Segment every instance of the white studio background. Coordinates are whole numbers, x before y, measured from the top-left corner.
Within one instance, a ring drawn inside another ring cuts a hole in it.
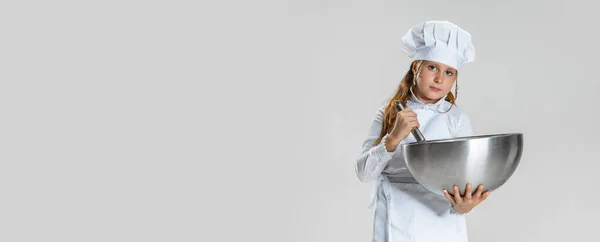
[[[358,182],[353,167],[375,111],[392,93],[411,61],[399,50],[399,40],[409,27],[424,20],[450,20],[472,33],[477,53],[476,61],[461,68],[458,104],[471,116],[476,133],[524,132],[525,152],[521,164],[513,178],[468,216],[470,241],[595,241],[594,219],[600,214],[593,184],[598,184],[599,128],[597,59],[600,49],[595,43],[600,35],[596,17],[597,1],[488,1],[220,1],[127,1],[64,1],[5,1],[0,4],[0,141],[0,241],[315,241],[371,241],[373,211],[367,208],[371,185]]]

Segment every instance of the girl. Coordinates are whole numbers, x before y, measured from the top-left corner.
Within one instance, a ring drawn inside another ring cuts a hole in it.
[[[454,196],[443,190],[445,198],[428,191],[414,180],[405,166],[401,167],[387,166],[391,159],[403,159],[399,145],[416,141],[410,131],[419,127],[425,138],[431,140],[472,135],[472,127],[469,117],[455,105],[458,84],[453,95],[451,90],[456,81],[459,67],[474,60],[474,49],[469,33],[448,21],[426,21],[411,28],[402,39],[402,48],[413,60],[395,94],[387,104],[379,108],[372,122],[368,136],[363,145],[362,151],[356,162],[355,167],[358,178],[363,182],[375,181],[372,198],[371,206],[376,205],[373,232],[373,241],[454,242],[468,242],[465,215],[487,198],[489,192],[482,193],[484,187],[479,185],[474,193],[469,183],[463,196],[459,193],[458,187],[454,186]],[[394,105],[399,100],[406,108],[398,113]]]

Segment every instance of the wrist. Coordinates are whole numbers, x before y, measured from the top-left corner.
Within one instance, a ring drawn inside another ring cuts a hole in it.
[[[452,207],[452,211],[453,209],[454,213],[463,215],[469,213],[470,211],[470,209],[458,208],[457,208],[453,206]]]
[[[398,145],[400,141],[399,140],[399,139],[389,134],[385,141],[385,146],[387,151],[390,152],[394,152]]]

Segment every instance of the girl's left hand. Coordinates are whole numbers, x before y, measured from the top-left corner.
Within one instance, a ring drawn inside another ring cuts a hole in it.
[[[446,198],[451,202],[452,206],[456,212],[461,213],[467,213],[471,211],[475,207],[485,200],[490,194],[489,190],[483,193],[483,185],[479,185],[475,193],[473,195],[471,184],[466,184],[465,195],[461,196],[459,191],[458,186],[454,185],[454,196],[450,195],[447,190],[444,189],[443,192]]]

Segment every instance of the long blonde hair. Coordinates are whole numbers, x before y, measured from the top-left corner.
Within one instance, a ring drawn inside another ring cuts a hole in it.
[[[388,102],[384,111],[383,118],[382,127],[381,132],[379,138],[375,141],[375,145],[379,144],[384,136],[392,130],[395,122],[397,111],[394,104],[398,99],[406,108],[406,103],[410,96],[410,91],[411,85],[416,86],[416,82],[417,82],[420,75],[421,67],[423,61],[414,61],[410,66],[408,70],[400,82],[396,92],[393,96]],[[456,98],[458,95],[458,83],[456,83],[455,88],[456,97],[452,92],[449,92],[445,99],[452,104],[450,108],[446,112],[450,111],[450,110],[455,104]],[[417,68],[416,72],[418,76],[415,76],[413,70],[413,65],[416,64]]]

